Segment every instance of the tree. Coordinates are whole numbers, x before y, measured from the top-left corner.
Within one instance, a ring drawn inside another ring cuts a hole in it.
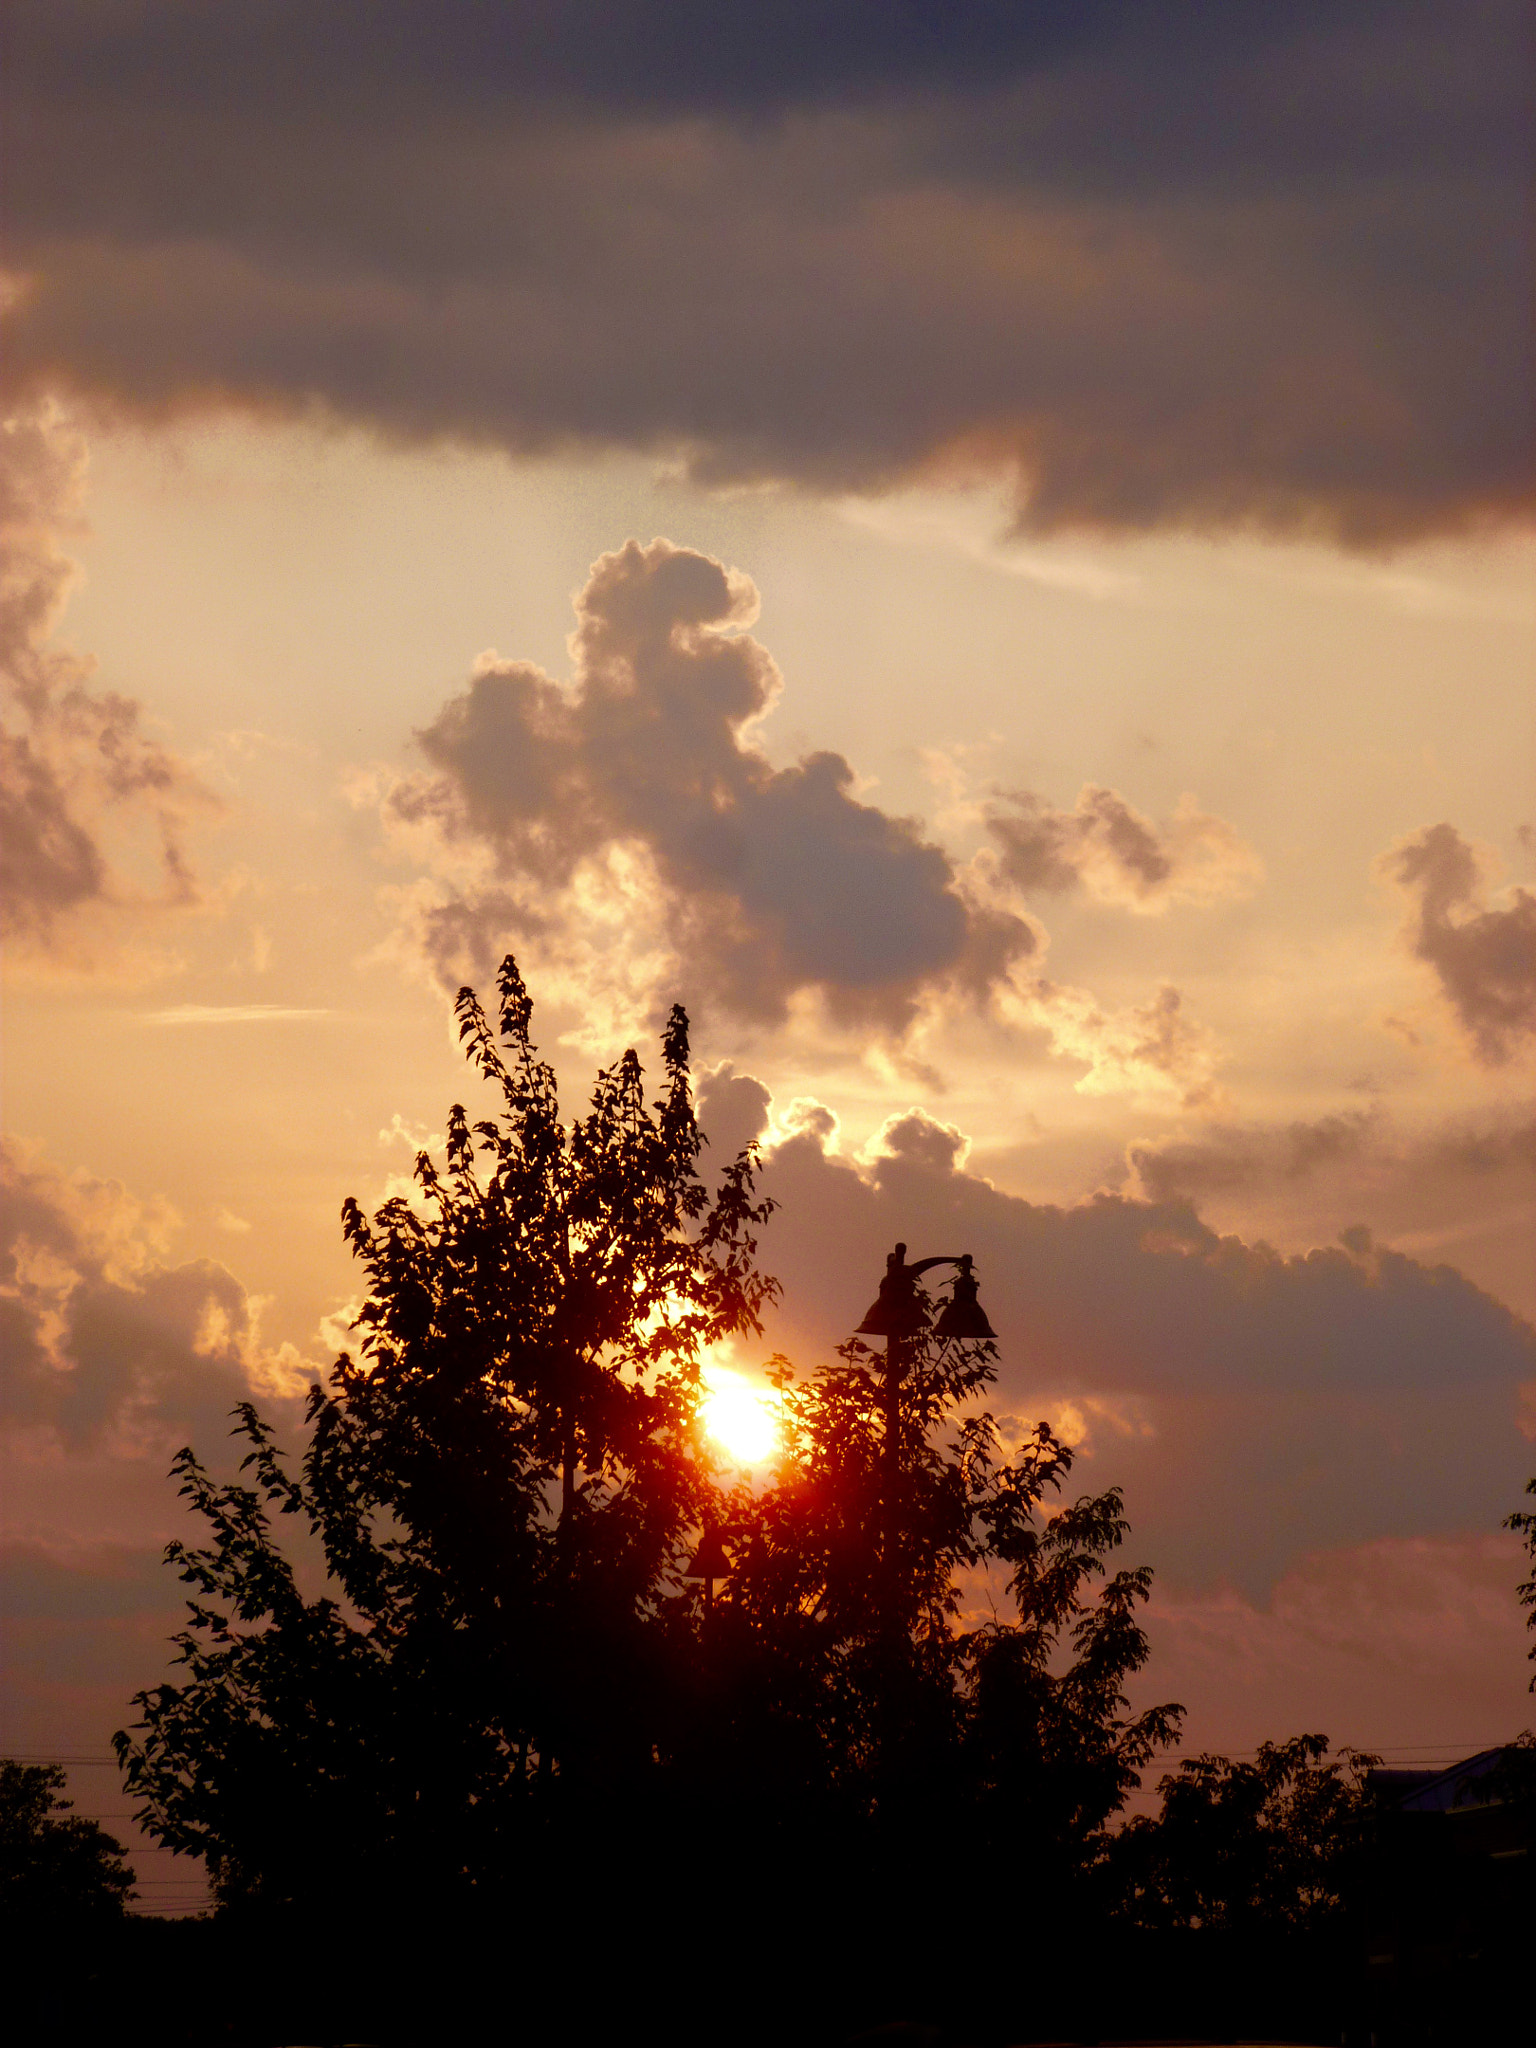
[[[136,1896],[124,1846],[95,1823],[72,1813],[72,1802],[64,1796],[65,1772],[59,1765],[34,1766],[0,1759],[0,1912],[13,1930],[19,1921],[52,1928],[64,1923],[121,1917],[127,1901]]]
[[[698,1425],[699,1360],[706,1344],[756,1328],[773,1285],[756,1268],[756,1235],[767,1213],[745,1153],[706,1190],[688,1082],[686,1019],[674,1010],[663,1040],[664,1090],[649,1107],[633,1053],[599,1076],[589,1114],[568,1126],[530,1036],[531,1004],[509,959],[495,1033],[469,990],[457,1007],[468,1052],[501,1099],[494,1120],[450,1111],[445,1163],[417,1159],[415,1196],[343,1222],[370,1281],[356,1349],[310,1397],[310,1437],[296,1477],[258,1413],[241,1409],[242,1478],[219,1486],[189,1448],[175,1460],[183,1494],[211,1536],[169,1552],[191,1590],[178,1681],[141,1693],[139,1729],[117,1739],[128,1782],[158,1838],[205,1860],[224,1906],[281,1908],[376,1943],[380,1927],[416,1942],[428,1902],[462,1927],[515,1927],[558,1991],[555,2030],[599,1940],[609,1975],[651,1967],[639,1948],[645,1901],[681,1895],[727,1842],[733,1914],[755,1940],[789,1887],[820,1892],[832,1925],[883,1909],[888,1932],[933,1909],[941,1872],[962,1868],[982,1896],[1028,1906],[1043,1927],[1107,1867],[1109,1825],[1181,1710],[1129,1711],[1125,1687],[1146,1660],[1147,1571],[1109,1569],[1127,1528],[1116,1491],[1056,1505],[1072,1456],[1042,1423],[1008,1452],[985,1403],[996,1347],[951,1336],[909,1272],[912,1325],[884,1361],[858,1338],[808,1378],[776,1360],[785,1455],[767,1479],[721,1485]],[[728,1551],[726,1590],[706,1605],[683,1575],[701,1531]],[[880,1952],[886,1981],[939,1955],[932,1940]]]
[[[1162,1810],[1158,1818],[1132,1820],[1116,1845],[1133,1918],[1153,1928],[1204,1928],[1232,1934],[1320,1934],[1338,1926],[1347,1911],[1375,1807],[1366,1774],[1380,1759],[1348,1748],[1330,1760],[1328,1737],[1311,1733],[1278,1743],[1265,1743],[1251,1761],[1206,1754],[1182,1760],[1177,1772],[1161,1779]]]
[[[737,1487],[722,1522],[736,1565],[716,1613],[717,1718],[741,1717],[734,1776],[747,1756],[763,1796],[758,1817],[798,1843],[831,1827],[875,1877],[875,1891],[932,1886],[934,1871],[962,1860],[976,1883],[1005,1898],[1031,1887],[1037,1910],[1064,1899],[1105,1856],[1106,1830],[1151,1754],[1174,1738],[1183,1710],[1171,1704],[1131,1714],[1124,1686],[1147,1661],[1148,1642],[1134,1615],[1149,1593],[1149,1570],[1107,1571],[1127,1528],[1116,1490],[1046,1512],[1045,1500],[1069,1475],[1073,1454],[1042,1422],[1006,1457],[995,1418],[981,1403],[995,1376],[995,1343],[946,1337],[922,1289],[913,1289],[914,1322],[884,1361],[857,1337],[806,1381],[775,1360],[786,1452],[771,1485]]]
[[[563,1125],[552,1071],[531,1044],[531,1002],[510,957],[500,972],[499,1041],[469,989],[458,998],[461,1039],[502,1102],[499,1116],[472,1123],[460,1105],[449,1113],[445,1170],[418,1156],[416,1201],[390,1200],[370,1222],[349,1199],[343,1227],[370,1280],[358,1355],[339,1358],[329,1390],[313,1389],[301,1477],[290,1476],[272,1432],[250,1406],[238,1411],[249,1483],[218,1487],[189,1448],[174,1461],[183,1496],[213,1531],[206,1549],[173,1543],[168,1555],[195,1594],[178,1645],[184,1680],[139,1694],[139,1733],[116,1738],[127,1781],[159,1839],[206,1859],[220,1899],[271,1902],[497,1886],[528,1854],[528,1841],[628,1794],[653,1766],[677,1680],[678,1572],[710,1482],[696,1423],[700,1351],[727,1334],[754,1329],[773,1284],[757,1271],[751,1154],[730,1163],[712,1195],[700,1180],[684,1013],[674,1008],[662,1040],[665,1092],[650,1108],[634,1052],[599,1076],[588,1115]],[[307,1598],[272,1516],[293,1517],[339,1595]]]
[[[1521,1604],[1529,1608],[1528,1627],[1536,1630],[1536,1512],[1516,1510],[1507,1517],[1504,1526],[1524,1536],[1528,1555],[1532,1566],[1531,1576],[1519,1586],[1518,1595]],[[1532,1477],[1525,1489],[1527,1494],[1536,1496],[1536,1477]],[[1536,1693],[1536,1674],[1532,1675],[1528,1690]],[[1536,1661],[1536,1643],[1527,1654],[1531,1661]]]

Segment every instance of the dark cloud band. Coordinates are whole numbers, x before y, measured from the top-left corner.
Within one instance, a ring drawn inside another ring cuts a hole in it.
[[[581,6],[115,6],[78,2],[21,12],[10,240],[24,285],[10,325],[11,374],[150,412],[202,403],[326,409],[395,434],[456,436],[521,449],[622,445],[682,455],[704,479],[789,479],[818,488],[871,490],[957,460],[1013,479],[1022,519],[1035,527],[1253,524],[1379,541],[1529,509],[1519,23],[1506,1],[1230,10],[1059,5],[889,9],[860,4],[708,10]]]

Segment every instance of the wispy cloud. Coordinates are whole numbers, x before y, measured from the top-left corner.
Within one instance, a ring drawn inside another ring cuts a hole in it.
[[[274,1021],[282,1022],[328,1018],[333,1012],[324,1008],[297,1008],[260,1004],[218,1006],[195,1004],[185,1004],[158,1011],[142,1013],[138,1021],[149,1024],[173,1026],[188,1025],[214,1025]]]
[[[1097,558],[1088,548],[1050,544],[1033,548],[1007,536],[1017,512],[1004,488],[995,486],[967,491],[914,490],[877,497],[849,495],[837,500],[836,511],[845,522],[895,543],[948,551],[995,572],[1095,600],[1147,601],[1147,591],[1142,576]]]

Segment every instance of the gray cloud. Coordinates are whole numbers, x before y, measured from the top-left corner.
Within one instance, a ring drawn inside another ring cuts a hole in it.
[[[162,1258],[166,1216],[137,1202],[117,1183],[65,1178],[45,1165],[0,1146],[0,1349],[6,1359],[0,1418],[10,1429],[46,1426],[70,1452],[164,1450],[174,1441],[222,1441],[233,1405],[257,1395],[291,1417],[293,1396],[302,1385],[302,1362],[285,1352],[273,1360],[261,1352],[252,1304],[242,1284],[222,1266],[206,1259],[168,1265]]]
[[[771,1104],[770,1092],[755,1076],[738,1072],[729,1060],[704,1073],[700,1081],[701,1127],[719,1159],[734,1159],[749,1143],[762,1137],[767,1127]]]
[[[1366,1232],[1292,1256],[1209,1228],[1188,1202],[1101,1195],[1073,1207],[1037,1204],[1004,1193],[964,1167],[961,1135],[914,1109],[890,1123],[862,1166],[829,1154],[810,1130],[770,1151],[762,1186],[781,1203],[764,1237],[765,1260],[785,1284],[772,1340],[809,1367],[858,1322],[892,1243],[906,1240],[914,1254],[972,1252],[987,1310],[1001,1337],[1001,1378],[994,1405],[1027,1422],[1048,1411],[1085,1433],[1095,1481],[1124,1481],[1139,1550],[1177,1580],[1209,1584],[1227,1579],[1260,1594],[1300,1556],[1333,1545],[1496,1527],[1529,1464],[1530,1444],[1520,1433],[1521,1389],[1536,1390],[1536,1331],[1457,1272],[1381,1246]]]
[[[674,952],[685,996],[774,1021],[799,991],[819,991],[835,1015],[904,1027],[925,989],[954,985],[983,996],[1038,941],[1023,920],[967,899],[950,860],[915,824],[856,800],[849,763],[825,751],[775,771],[749,734],[777,697],[780,679],[766,650],[742,629],[756,613],[751,585],[710,558],[660,539],[601,557],[577,600],[573,685],[566,690],[529,664],[489,661],[417,738],[434,772],[399,784],[387,799],[390,815],[406,825],[426,825],[447,844],[486,850],[495,874],[427,912],[423,936],[442,976],[450,982],[492,957],[508,937],[543,930],[555,903],[572,912],[571,892],[613,860],[626,860],[640,920],[651,917]]]
[[[986,825],[998,846],[1002,876],[1026,894],[1067,891],[1083,885],[1105,900],[1156,910],[1180,898],[1206,899],[1246,891],[1261,870],[1256,858],[1226,821],[1202,813],[1186,798],[1170,821],[1160,826],[1134,809],[1117,791],[1090,784],[1083,788],[1072,811],[1057,810],[1030,792],[1008,793],[1009,809],[993,808]]]
[[[1529,1111],[1496,1115],[1490,1120],[1458,1123],[1412,1138],[1393,1133],[1380,1109],[1374,1106],[1271,1127],[1215,1126],[1198,1137],[1135,1142],[1127,1147],[1128,1193],[1146,1201],[1198,1201],[1213,1194],[1297,1181],[1366,1164],[1373,1173],[1443,1182],[1448,1178],[1503,1181],[1507,1176],[1530,1186],[1536,1173],[1536,1121]]]
[[[1379,1118],[1372,1110],[1354,1110],[1310,1121],[1296,1120],[1278,1129],[1218,1128],[1198,1138],[1137,1142],[1127,1147],[1128,1193],[1153,1202],[1198,1201],[1209,1194],[1249,1189],[1269,1182],[1298,1180],[1343,1161],[1357,1160],[1379,1130]]]
[[[110,856],[105,835],[122,824],[146,826],[156,843],[161,903],[193,902],[197,894],[184,849],[184,827],[191,808],[210,801],[188,766],[144,732],[139,704],[121,694],[91,689],[91,663],[50,641],[74,572],[57,534],[78,511],[85,452],[47,408],[35,408],[0,422],[0,828],[7,851],[0,890],[0,929],[29,949],[56,952],[69,946],[74,916],[94,905],[143,897]]]
[[[1126,1147],[1125,1195],[1157,1203],[1194,1203],[1221,1228],[1235,1224],[1286,1244],[1326,1241],[1359,1226],[1417,1256],[1447,1258],[1479,1285],[1536,1320],[1536,1277],[1531,1260],[1532,1217],[1536,1212],[1536,1124],[1527,1105],[1423,1129],[1401,1128],[1378,1106],[1273,1126],[1212,1123],[1199,1136],[1140,1140]]]
[[[15,56],[26,139],[11,192],[13,263],[26,282],[11,322],[10,374],[152,413],[195,403],[325,408],[403,435],[452,435],[524,450],[618,444],[682,455],[702,478],[772,478],[868,490],[956,460],[1013,478],[1027,525],[1249,524],[1384,540],[1526,511],[1521,24],[1512,0],[1210,10],[1192,4],[890,9],[862,3],[698,11],[581,4],[439,7],[399,0],[380,16],[345,5],[232,9],[161,0],[130,10],[82,1],[21,7]]]
[[[1432,968],[1480,1063],[1497,1066],[1508,1061],[1523,1040],[1536,1034],[1536,894],[1516,886],[1504,906],[1482,907],[1486,879],[1475,849],[1447,822],[1423,830],[1390,851],[1383,861],[1384,870],[1418,900],[1407,934],[1414,954]]]
[[[1020,74],[1124,36],[1137,12],[1126,0],[1037,0],[1032,7],[911,5],[895,13],[871,0],[741,0],[727,24],[709,0],[677,0],[661,15],[638,0],[498,0],[493,5],[465,4],[440,17],[422,5],[391,4],[362,19],[347,0],[270,0],[258,10],[183,5],[125,11],[95,0],[19,1],[21,55],[33,82],[89,88],[129,84],[137,97],[161,104],[195,94],[224,113],[280,98],[305,106],[329,97],[339,73],[374,106],[396,113],[473,99],[519,109],[556,99],[625,108],[703,112],[736,109],[764,112],[832,97],[935,89]],[[1204,22],[1199,8],[1174,7],[1197,34]]]

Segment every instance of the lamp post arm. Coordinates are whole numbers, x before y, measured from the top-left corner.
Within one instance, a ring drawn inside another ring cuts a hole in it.
[[[927,1258],[907,1264],[905,1271],[910,1275],[916,1276],[935,1267],[948,1264],[959,1265],[965,1264],[969,1255],[944,1255]]]

